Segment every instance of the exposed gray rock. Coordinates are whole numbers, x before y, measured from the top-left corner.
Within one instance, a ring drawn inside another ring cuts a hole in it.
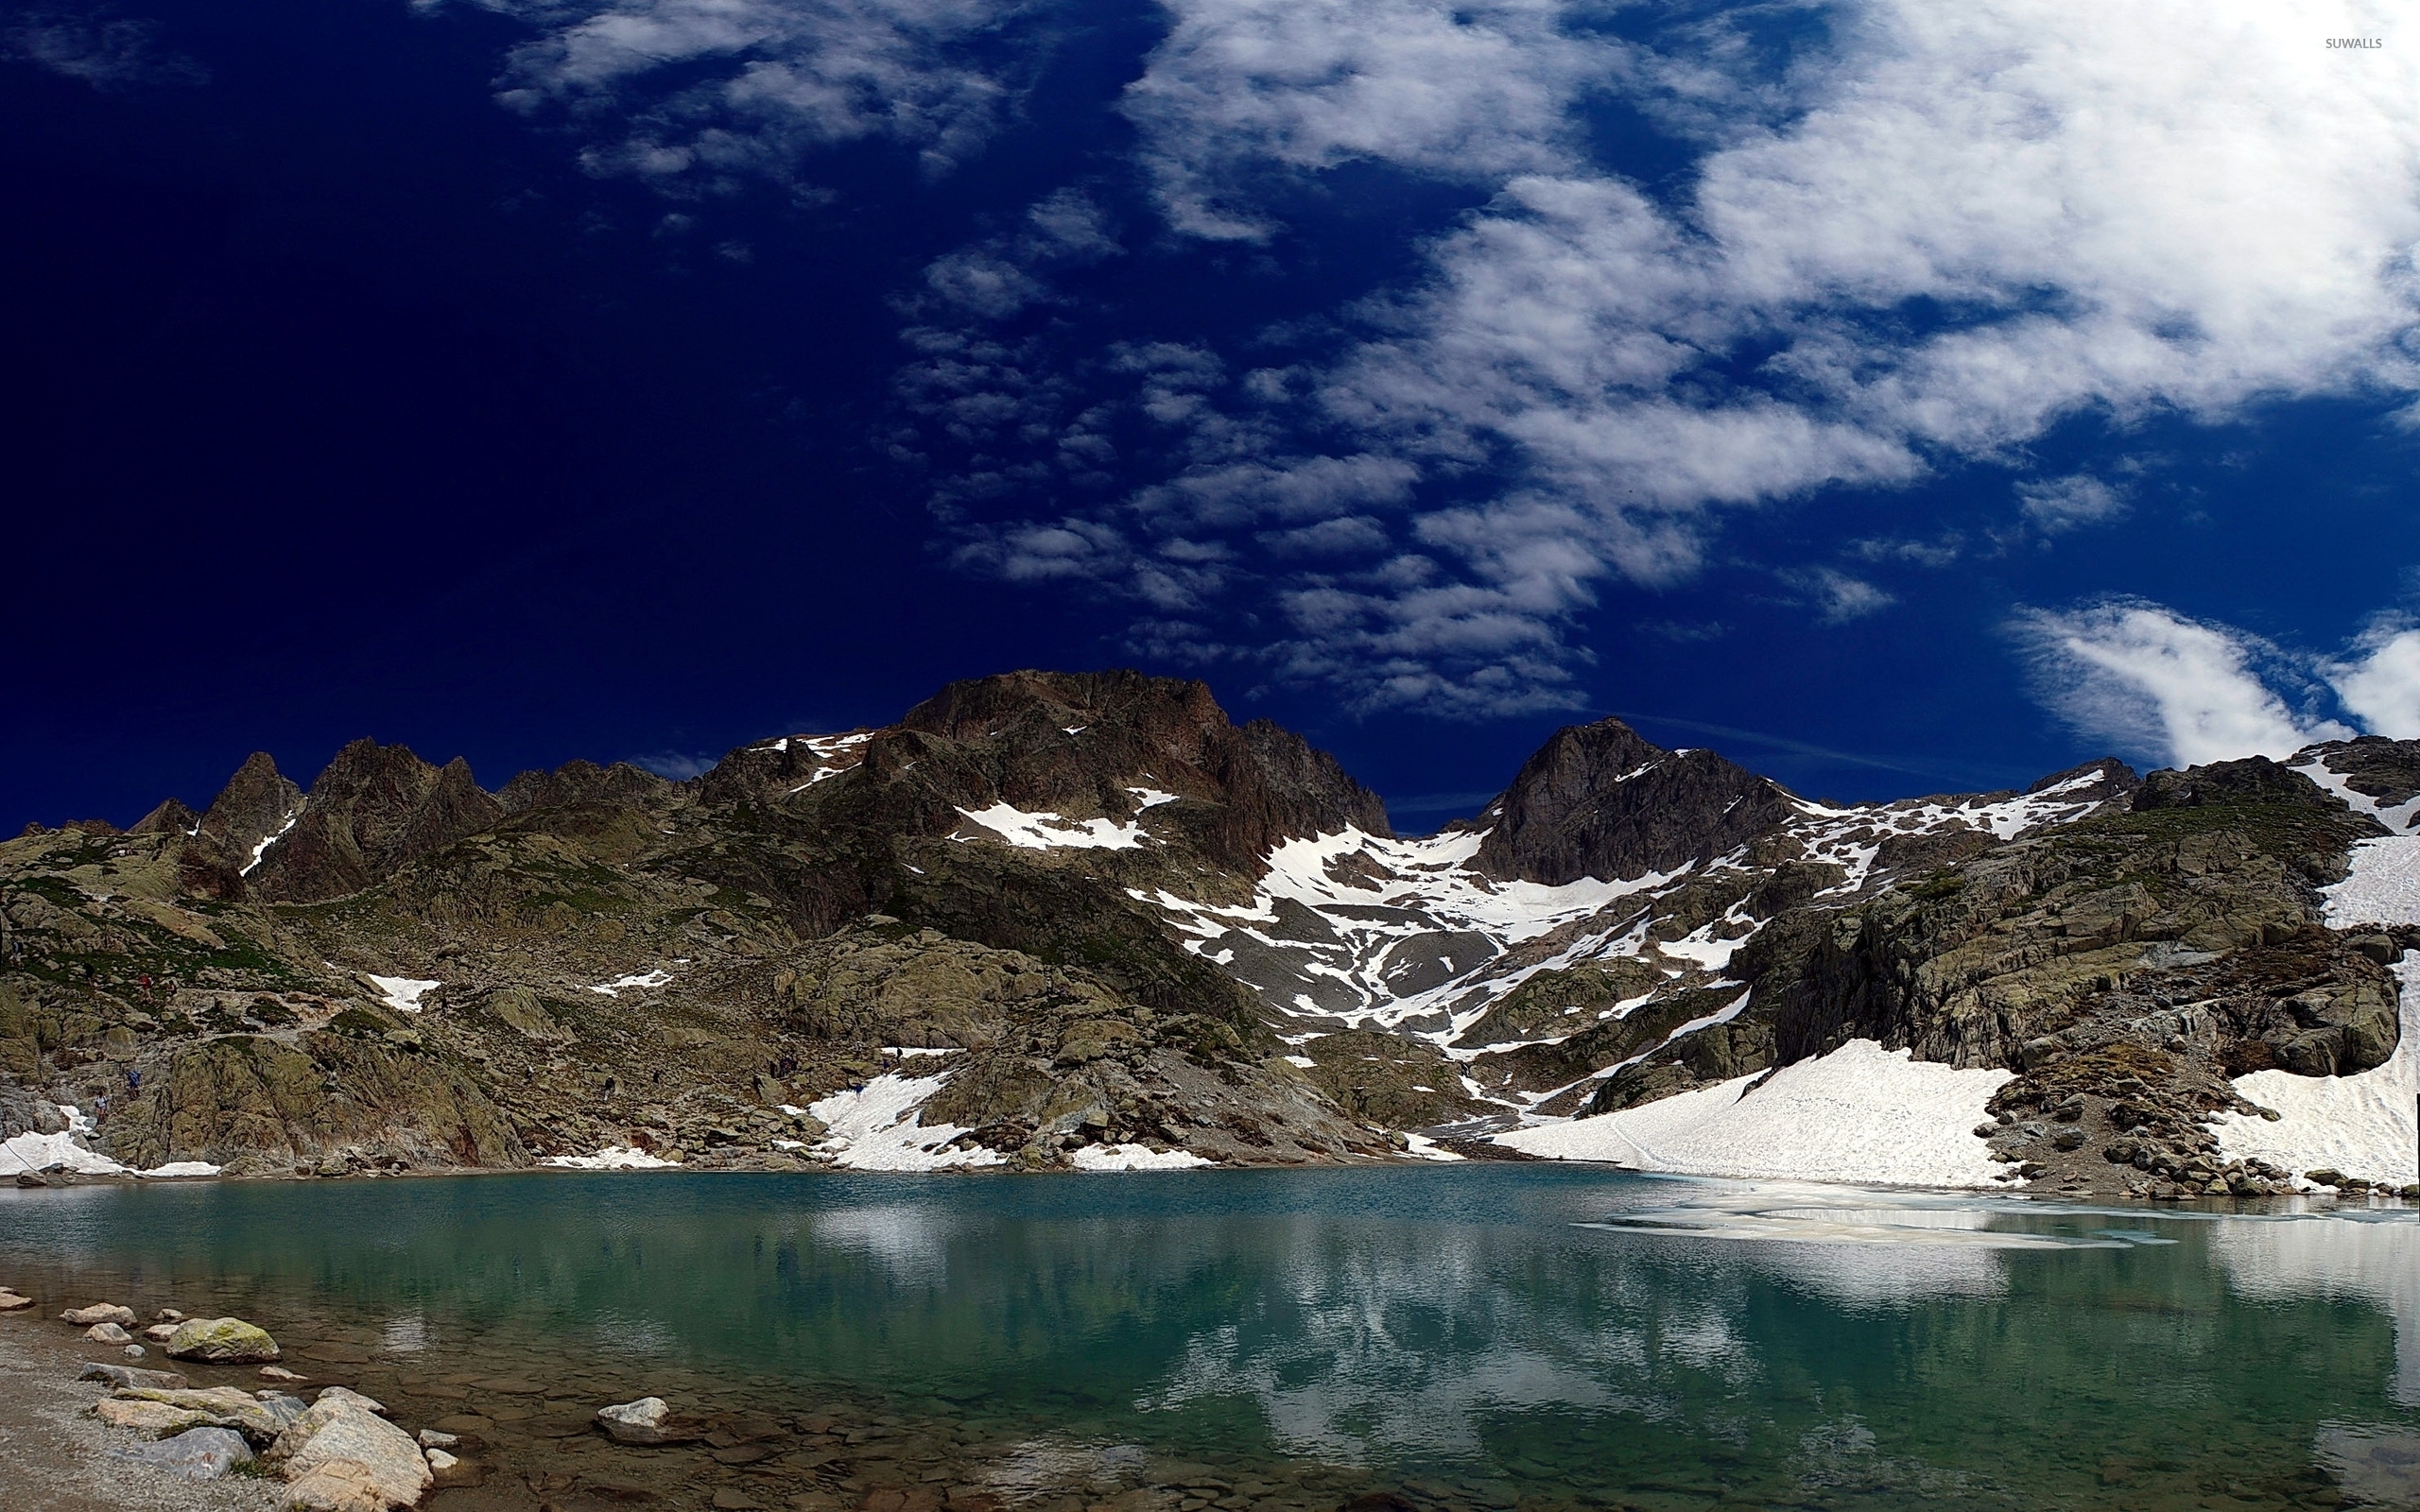
[[[113,1452],[120,1457],[134,1460],[162,1470],[195,1480],[211,1480],[225,1475],[239,1465],[250,1463],[255,1457],[242,1435],[224,1427],[195,1427],[169,1438]]]
[[[184,1389],[191,1385],[188,1378],[178,1372],[151,1370],[107,1364],[96,1363],[85,1366],[78,1379],[102,1382],[120,1388]]]

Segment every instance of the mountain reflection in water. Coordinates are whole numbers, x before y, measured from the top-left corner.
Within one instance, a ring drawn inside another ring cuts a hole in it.
[[[501,1375],[554,1380],[562,1411],[657,1391],[800,1411],[838,1401],[890,1415],[911,1439],[938,1422],[967,1483],[1070,1512],[1174,1463],[1266,1481],[1268,1504],[1316,1508],[1331,1485],[1397,1486],[1422,1504],[1697,1507],[1730,1501],[2052,1508],[2143,1505],[2146,1491],[2281,1504],[2342,1490],[2389,1504],[2414,1504],[2420,1437],[2420,1227],[2400,1212],[2244,1214],[2076,1207],[2010,1198],[1651,1178],[1599,1170],[1497,1166],[1016,1178],[589,1175],[356,1183],[280,1183],[0,1194],[0,1280],[256,1317],[283,1335],[339,1341],[365,1388],[386,1385],[424,1412],[491,1410],[439,1400]],[[850,1498],[839,1460],[799,1493]],[[751,1469],[771,1490],[782,1459]]]

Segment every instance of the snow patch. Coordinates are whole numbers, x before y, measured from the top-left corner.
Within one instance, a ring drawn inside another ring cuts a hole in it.
[[[1091,1172],[1115,1172],[1184,1169],[1208,1166],[1214,1163],[1203,1157],[1183,1150],[1155,1151],[1140,1143],[1125,1143],[1113,1146],[1082,1146],[1074,1153],[1071,1161],[1077,1170]]]
[[[670,973],[660,969],[654,969],[643,974],[627,974],[612,982],[589,986],[587,990],[614,998],[625,990],[653,989],[669,984],[673,979]]]
[[[928,1127],[921,1125],[921,1106],[948,1083],[948,1074],[914,1078],[894,1073],[874,1079],[860,1090],[839,1091],[809,1105],[809,1111],[827,1125],[828,1135],[816,1151],[844,1168],[872,1171],[925,1171],[956,1166],[986,1166],[1003,1163],[1003,1157],[990,1148],[945,1148],[967,1130],[947,1123]]]
[[[963,816],[1019,848],[1041,850],[1059,848],[1101,849],[1139,849],[1147,840],[1138,824],[1118,824],[1105,818],[1070,822],[1054,812],[1024,812],[1003,801],[980,811],[958,809]]]
[[[269,848],[292,830],[302,815],[307,800],[298,801],[278,830],[261,838],[252,848],[249,860],[239,870],[239,875],[247,876],[260,865]]]
[[[1127,787],[1128,792],[1135,797],[1138,810],[1147,810],[1157,805],[1178,801],[1178,795],[1146,786]]]
[[[604,1147],[592,1156],[558,1156],[545,1159],[539,1163],[550,1167],[589,1171],[659,1169],[676,1168],[679,1162],[664,1160],[645,1151],[630,1147],[614,1145]]]
[[[1421,1160],[1440,1161],[1465,1161],[1467,1157],[1443,1148],[1433,1138],[1416,1133],[1406,1133],[1408,1153]]]
[[[401,1012],[417,1013],[422,1011],[422,998],[428,992],[441,986],[440,981],[365,974],[365,980],[380,991],[387,1005]]]
[[[2282,1116],[2274,1123],[2256,1115],[2222,1114],[2210,1122],[2226,1159],[2262,1159],[2295,1174],[2321,1168],[2400,1186],[2420,1181],[2420,1153],[2415,1153],[2415,1097],[2420,1097],[2420,955],[2408,955],[2395,971],[2402,983],[2404,1031],[2393,1056],[2381,1066],[2353,1075],[2310,1077],[2281,1070],[2257,1072],[2234,1079],[2239,1095]]]
[[[222,1167],[199,1160],[175,1161],[146,1170],[134,1170],[78,1143],[95,1128],[89,1117],[66,1105],[59,1105],[62,1113],[72,1114],[70,1130],[50,1134],[25,1132],[0,1143],[0,1172],[61,1170],[79,1175],[128,1176],[148,1178],[172,1178],[219,1176]]]
[[[2253,1115],[2226,1114],[2211,1121],[2222,1152],[2230,1159],[2260,1158],[2297,1173],[2319,1167],[2403,1186],[2420,1179],[2420,1111],[2414,1108],[2420,1089],[2420,954],[2408,953],[2394,969],[2401,984],[2402,1034],[2390,1059],[2373,1070],[2345,1076],[2306,1077],[2283,1071],[2256,1072],[2234,1080],[2238,1094],[2282,1115],[2276,1123]],[[2420,924],[2420,836],[2368,839],[2354,846],[2347,878],[2324,891],[2327,920],[2336,929],[2369,923]]]
[[[1501,1134],[1496,1143],[1552,1159],[1612,1161],[1646,1170],[1683,1174],[1949,1187],[1987,1187],[2001,1174],[1971,1129],[1985,1118],[1984,1104],[2012,1073],[1915,1061],[1908,1050],[1887,1051],[1871,1040],[1857,1040],[1825,1056],[1782,1068],[1750,1094],[1751,1075],[1685,1092],[1634,1108]]]

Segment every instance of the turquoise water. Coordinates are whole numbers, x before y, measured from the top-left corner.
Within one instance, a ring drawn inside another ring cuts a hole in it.
[[[432,1504],[562,1506],[633,1475],[670,1507],[731,1487],[769,1507],[852,1507],[887,1485],[985,1491],[1005,1505],[1327,1508],[1374,1490],[1424,1506],[2231,1507],[2420,1503],[2420,1226],[2397,1211],[2344,1216],[2184,1214],[1676,1181],[1582,1169],[1496,1166],[1026,1178],[612,1175],[78,1189],[0,1194],[0,1280],[59,1297],[241,1313],[279,1332],[299,1369],[389,1397],[406,1422],[469,1421],[496,1473]],[[704,1411],[761,1410],[785,1425],[766,1449],[628,1451],[573,1432],[594,1406],[651,1392]]]

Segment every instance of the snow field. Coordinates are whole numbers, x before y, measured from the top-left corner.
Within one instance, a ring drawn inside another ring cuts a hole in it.
[[[1495,1143],[1527,1153],[1556,1159],[1612,1161],[1637,1169],[1682,1174],[1941,1187],[1988,1188],[2002,1172],[1971,1130],[1986,1119],[1984,1104],[2012,1073],[1914,1061],[1910,1051],[1885,1051],[1874,1040],[1858,1039],[1822,1057],[1785,1067],[1750,1093],[1750,1076],[1671,1096],[1639,1108],[1501,1134]]]
[[[2227,1159],[2263,1159],[2295,1173],[2320,1168],[2400,1185],[2420,1180],[2420,955],[2408,953],[2394,970],[2401,984],[2402,1032],[2394,1055],[2381,1067],[2348,1076],[2311,1078],[2282,1071],[2257,1072],[2234,1080],[2242,1096],[2283,1116],[2275,1122],[2250,1115],[2223,1115],[2211,1123]],[[2325,890],[2328,922],[2336,929],[2369,923],[2420,924],[2420,835],[2366,840],[2356,845],[2346,879]]]
[[[916,1077],[892,1073],[872,1080],[861,1090],[840,1091],[809,1105],[809,1111],[827,1125],[828,1135],[815,1149],[842,1168],[868,1171],[925,1171],[962,1166],[985,1166],[1005,1163],[997,1152],[988,1149],[954,1149],[942,1147],[967,1130],[946,1124],[927,1127],[921,1124],[921,1106],[948,1083],[948,1074]]]
[[[979,811],[959,808],[958,813],[1017,848],[1040,850],[1062,848],[1095,849],[1140,849],[1147,840],[1138,823],[1117,824],[1104,817],[1072,822],[1053,812],[1023,812],[1003,801]]]
[[[365,979],[380,992],[386,1005],[399,1011],[414,1013],[422,1011],[421,999],[428,992],[441,986],[440,981],[366,974]]]

